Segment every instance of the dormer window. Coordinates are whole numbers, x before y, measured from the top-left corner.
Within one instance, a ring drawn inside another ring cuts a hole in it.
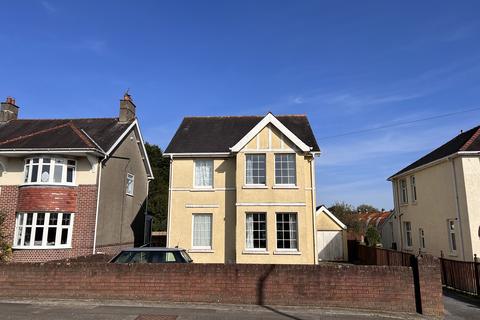
[[[56,157],[36,157],[34,158],[29,158],[25,160],[24,181],[25,184],[73,184],[75,179],[76,165],[76,161],[74,160]]]

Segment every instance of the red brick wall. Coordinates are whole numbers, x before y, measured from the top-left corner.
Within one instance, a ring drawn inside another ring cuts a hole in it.
[[[77,212],[77,187],[65,187],[35,186],[23,186],[19,188],[18,195],[17,212],[39,212]]]
[[[408,267],[329,265],[310,266],[306,265],[226,265],[204,264],[122,265],[99,263],[48,263],[46,264],[10,264],[0,265],[0,297],[47,298],[126,299],[163,301],[279,305],[354,308],[415,313],[415,305],[412,272]]]
[[[16,186],[6,185],[8,186],[0,186],[0,211],[6,215],[6,219],[3,227],[8,240],[13,245],[14,230],[15,226],[17,200],[18,198],[18,187]]]
[[[418,257],[419,277],[423,314],[438,316],[443,316],[444,314],[443,296],[442,291],[440,263],[438,259],[430,255],[423,255]]]

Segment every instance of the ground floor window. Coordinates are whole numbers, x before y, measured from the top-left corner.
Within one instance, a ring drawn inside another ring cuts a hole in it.
[[[408,221],[404,222],[404,231],[405,241],[405,245],[407,248],[411,248],[413,246],[412,235],[411,222],[406,222]]]
[[[246,249],[255,250],[266,250],[266,213],[247,213],[246,218]]]
[[[425,250],[426,248],[425,240],[425,236],[424,229],[423,228],[419,228],[419,240],[420,248],[421,250]]]
[[[14,248],[67,248],[71,246],[73,220],[74,214],[72,213],[62,213],[37,212],[33,213],[17,213],[16,218],[16,226],[14,244]]]
[[[277,240],[277,249],[293,249],[298,250],[297,241],[297,213],[276,213]]]
[[[193,239],[192,248],[197,249],[211,249],[212,245],[211,246],[212,240],[212,214],[193,214]]]

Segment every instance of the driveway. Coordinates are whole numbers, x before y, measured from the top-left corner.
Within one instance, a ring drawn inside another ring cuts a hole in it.
[[[444,290],[445,317],[445,319],[451,320],[468,319],[476,320],[476,319],[480,320],[480,298],[475,298],[465,295],[460,294],[449,290]]]
[[[35,300],[7,301],[0,301],[0,319],[5,320],[66,320],[151,320],[181,320],[192,319],[203,320],[211,319],[248,320],[253,319],[271,320],[278,319],[290,320],[337,319],[335,320],[366,319],[382,320],[389,319],[423,319],[417,315],[382,313],[382,314],[365,311],[321,309],[315,308],[269,307],[253,306],[197,304],[153,304],[124,302],[120,301],[114,302],[104,302],[79,300]]]

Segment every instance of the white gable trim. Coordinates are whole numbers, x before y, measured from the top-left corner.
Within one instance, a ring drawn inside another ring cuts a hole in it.
[[[275,126],[279,131],[291,141],[301,150],[305,152],[310,152],[313,148],[308,146],[303,142],[293,133],[278,120],[272,113],[268,113],[256,126],[252,129],[236,144],[229,149],[233,152],[238,152],[244,147],[265,127],[270,123]]]
[[[147,164],[147,175],[149,180],[153,180],[154,179],[153,174],[149,160],[148,155],[146,151],[145,144],[138,123],[137,119],[135,119],[116,141],[106,153],[109,157],[112,153],[123,140],[129,133],[134,127],[140,139],[141,148]]]
[[[320,206],[316,212],[317,215],[322,212],[324,213],[330,218],[339,226],[343,229],[347,229],[347,226],[344,224],[323,205],[321,206]]]

